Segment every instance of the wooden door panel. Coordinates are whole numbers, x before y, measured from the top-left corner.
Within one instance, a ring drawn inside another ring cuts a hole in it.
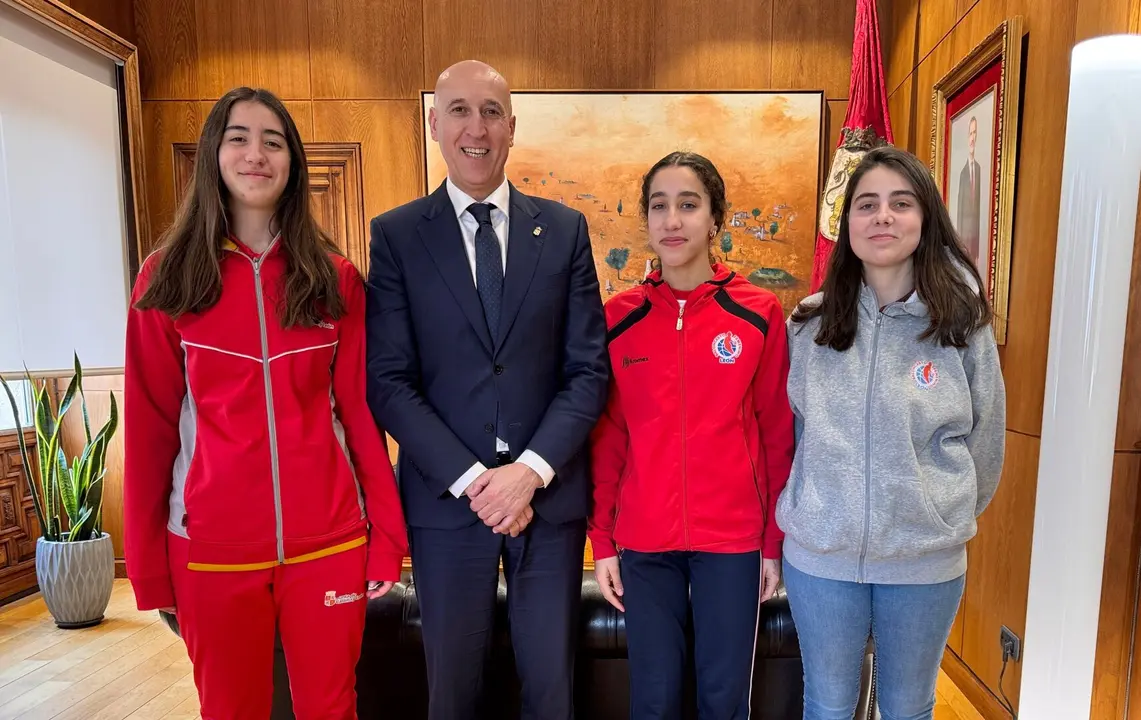
[[[310,143],[305,145],[310,182],[311,206],[316,220],[338,247],[362,274],[367,273],[367,251],[362,184],[360,144],[354,143]],[[193,176],[197,146],[192,143],[174,143],[174,184],[179,197],[184,193]]]
[[[13,431],[0,435],[0,604],[12,596],[37,585],[34,562],[36,541],[40,533],[31,495],[23,474],[23,465],[17,436]],[[31,431],[24,433],[31,462],[36,463],[35,436]]]

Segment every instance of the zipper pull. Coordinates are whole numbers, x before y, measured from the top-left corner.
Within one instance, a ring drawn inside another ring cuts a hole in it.
[[[680,331],[683,327],[683,321],[684,305],[679,306],[679,311],[676,326],[676,330]]]

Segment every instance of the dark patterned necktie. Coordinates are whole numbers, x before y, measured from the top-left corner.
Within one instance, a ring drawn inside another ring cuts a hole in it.
[[[491,222],[491,210],[496,206],[484,203],[474,203],[466,209],[479,222],[475,237],[476,279],[477,290],[482,302],[486,321],[493,341],[497,338],[501,306],[503,282],[503,271],[501,247]]]

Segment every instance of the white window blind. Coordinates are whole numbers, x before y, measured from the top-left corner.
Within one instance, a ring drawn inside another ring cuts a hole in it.
[[[33,372],[67,372],[72,366],[72,353],[77,352],[86,370],[122,367],[128,292],[128,273],[120,117],[115,63],[52,28],[0,3],[0,373],[21,373],[25,365]]]

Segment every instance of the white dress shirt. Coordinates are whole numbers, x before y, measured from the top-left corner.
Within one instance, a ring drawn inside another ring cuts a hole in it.
[[[473,282],[478,283],[476,276],[476,253],[475,236],[478,229],[478,222],[466,209],[476,201],[460,189],[448,178],[446,182],[446,188],[459,222],[468,261],[472,271]],[[491,213],[491,221],[500,245],[504,274],[506,269],[509,216],[510,188],[506,176],[500,186],[483,201],[495,206]],[[527,465],[541,477],[545,488],[554,477],[554,470],[542,457],[528,449],[519,456],[518,462]],[[468,486],[488,468],[478,461],[449,487],[450,491],[457,498],[461,497]],[[502,438],[496,437],[497,452],[511,452],[508,444]]]

